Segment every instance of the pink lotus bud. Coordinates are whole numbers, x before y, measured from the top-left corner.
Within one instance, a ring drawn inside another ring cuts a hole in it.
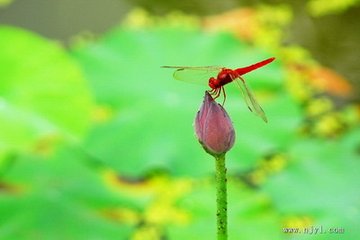
[[[195,131],[197,136],[205,151],[214,156],[218,156],[224,154],[231,149],[234,143],[235,137],[235,132],[231,120],[228,115],[224,108],[219,104],[215,102],[211,95],[206,91],[203,103],[201,107],[196,116],[195,123]]]

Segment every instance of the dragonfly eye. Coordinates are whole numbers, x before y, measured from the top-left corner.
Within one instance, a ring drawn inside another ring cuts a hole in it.
[[[217,85],[217,79],[216,79],[213,77],[212,76],[209,80],[209,83],[208,84],[211,89],[213,89],[217,88],[218,83]]]

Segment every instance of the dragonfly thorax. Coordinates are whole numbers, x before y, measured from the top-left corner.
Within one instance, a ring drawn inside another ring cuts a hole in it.
[[[214,89],[222,87],[224,85],[233,81],[233,77],[232,76],[234,73],[234,71],[230,69],[223,68],[219,73],[217,77],[216,78],[212,77],[209,80],[209,84],[208,84],[210,88]]]

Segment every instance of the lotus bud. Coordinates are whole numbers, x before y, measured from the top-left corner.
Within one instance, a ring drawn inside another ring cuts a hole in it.
[[[220,104],[216,103],[210,94],[206,90],[204,100],[201,107],[196,116],[195,123],[195,132],[199,141],[202,145],[206,152],[216,157],[224,154],[231,149],[234,143],[235,139],[235,132],[230,118],[224,108]]]

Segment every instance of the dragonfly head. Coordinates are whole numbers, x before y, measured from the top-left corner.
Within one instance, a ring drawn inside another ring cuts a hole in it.
[[[218,88],[218,84],[219,86],[218,81],[216,78],[212,77],[209,79],[209,80],[208,84],[211,89],[215,89]]]

